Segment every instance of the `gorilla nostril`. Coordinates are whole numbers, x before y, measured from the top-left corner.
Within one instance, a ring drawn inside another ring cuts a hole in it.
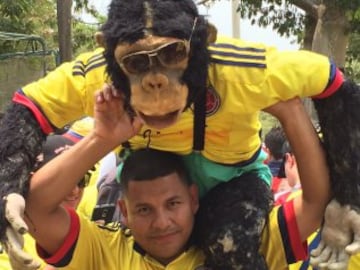
[[[154,83],[150,82],[149,85],[149,87],[155,90],[157,89],[161,89],[162,85],[161,83]]]
[[[157,74],[155,75],[151,75],[145,76],[142,80],[142,84],[143,88],[147,91],[160,91],[166,88],[168,84],[169,80],[168,79],[165,75],[161,74]]]

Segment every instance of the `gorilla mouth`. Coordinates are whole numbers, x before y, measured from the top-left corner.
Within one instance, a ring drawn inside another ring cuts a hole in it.
[[[168,127],[172,125],[176,122],[178,118],[181,113],[181,110],[177,110],[172,112],[171,112],[164,115],[160,115],[152,116],[146,115],[142,112],[138,112],[138,114],[143,121],[149,126],[158,129],[160,129]]]

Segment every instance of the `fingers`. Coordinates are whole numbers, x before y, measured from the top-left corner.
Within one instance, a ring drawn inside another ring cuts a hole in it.
[[[28,228],[23,218],[24,211],[25,207],[25,201],[23,197],[19,194],[15,193],[11,193],[4,198],[5,202],[5,216],[8,221],[11,225],[12,228],[19,233],[22,234],[26,233],[28,230]]]
[[[341,249],[331,248],[327,246],[326,247],[322,246],[321,248],[321,252],[319,253],[320,249],[314,250],[313,250],[317,256],[315,258],[314,256],[314,252],[311,252],[310,264],[315,267],[318,267],[319,269],[338,270],[346,270],[348,266],[349,259],[349,255],[343,250]]]
[[[324,243],[322,242],[324,241],[320,241],[319,245],[315,249],[311,250],[311,256],[318,257],[321,253],[322,251],[325,247]]]
[[[339,270],[346,270],[348,266],[349,257],[350,256],[343,251],[345,250],[333,250],[332,255],[329,259],[328,262],[320,263],[319,266],[320,269]]]
[[[313,252],[311,252],[311,254],[310,263],[315,266],[319,266],[321,263],[328,262],[328,261],[332,255],[332,250],[330,247],[326,246],[326,247],[322,249],[320,253],[316,256],[313,255]]]
[[[12,254],[9,254],[9,261],[11,266],[13,270],[35,270],[40,268],[41,264],[38,262],[32,259],[29,261],[18,260],[18,258],[13,256]]]
[[[337,254],[337,258],[332,262],[328,265],[328,269],[331,270],[345,270],[348,268],[349,256],[344,250],[340,250]]]
[[[3,245],[8,255],[9,259],[12,269],[19,270],[31,270],[40,268],[40,263],[34,260],[31,255],[27,254],[23,249],[22,250],[24,241],[23,236],[12,228],[10,227],[6,229],[6,233],[7,241]]]
[[[353,255],[354,255],[360,252],[360,242],[356,241],[358,242],[354,242],[347,246],[346,246],[345,250],[348,254]]]
[[[98,103],[102,103],[106,101],[110,101],[114,98],[120,98],[124,96],[116,89],[111,85],[107,84],[103,86],[103,87],[99,92],[98,90],[95,94],[97,104]]]

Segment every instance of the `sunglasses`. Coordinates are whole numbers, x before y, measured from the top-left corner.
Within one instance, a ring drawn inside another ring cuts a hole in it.
[[[153,50],[147,51],[142,51],[131,53],[122,57],[119,64],[122,69],[126,72],[130,74],[140,74],[146,72],[150,70],[154,63],[154,58],[164,67],[171,68],[176,66],[187,58],[189,54],[190,50],[190,45],[193,33],[197,22],[197,18],[195,18],[190,36],[188,40],[182,40],[174,41],[164,44]]]
[[[78,182],[77,186],[80,188],[84,188],[88,186],[90,181],[90,179],[92,175],[92,171],[89,170],[79,182]]]

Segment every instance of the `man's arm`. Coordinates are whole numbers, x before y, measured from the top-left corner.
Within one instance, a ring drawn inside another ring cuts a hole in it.
[[[59,206],[64,197],[70,192],[77,183],[90,168],[107,153],[114,149],[117,145],[133,136],[140,128],[140,122],[136,119],[131,119],[123,109],[123,98],[112,94],[111,87],[105,87],[104,93],[100,93],[96,96],[95,115],[95,127],[93,131],[74,146],[51,161],[34,174],[31,180],[29,193],[26,202],[26,221],[29,227],[29,231],[39,244],[43,248],[50,254],[54,253],[60,247],[69,231],[70,221],[68,214],[63,208]]]
[[[324,153],[319,139],[308,116],[300,99],[296,98],[291,100],[277,103],[265,110],[278,118],[282,125],[290,144],[296,158],[303,191],[302,196],[294,200],[294,210],[296,214],[297,222],[301,239],[304,240],[321,225],[322,218],[324,214],[325,209],[330,197],[330,182]]]
[[[15,258],[20,262],[30,261],[28,256],[21,250],[23,240],[21,234],[25,232],[27,228],[23,219],[23,212],[17,212],[24,207],[15,209],[12,200],[7,200],[8,194],[18,194],[25,197],[28,189],[28,179],[36,160],[37,155],[41,152],[43,142],[47,134],[53,131],[53,126],[61,127],[65,124],[70,122],[87,113],[86,109],[91,112],[93,107],[93,91],[100,89],[104,82],[106,76],[104,72],[105,62],[99,58],[95,68],[95,63],[91,62],[92,56],[102,56],[101,50],[90,53],[82,54],[78,59],[71,63],[66,63],[36,82],[31,83],[16,92],[12,103],[6,112],[0,126],[0,231],[0,240],[11,258]],[[87,83],[88,74],[84,72],[84,65],[91,66],[91,88]],[[22,266],[13,269],[35,269],[27,263]]]

